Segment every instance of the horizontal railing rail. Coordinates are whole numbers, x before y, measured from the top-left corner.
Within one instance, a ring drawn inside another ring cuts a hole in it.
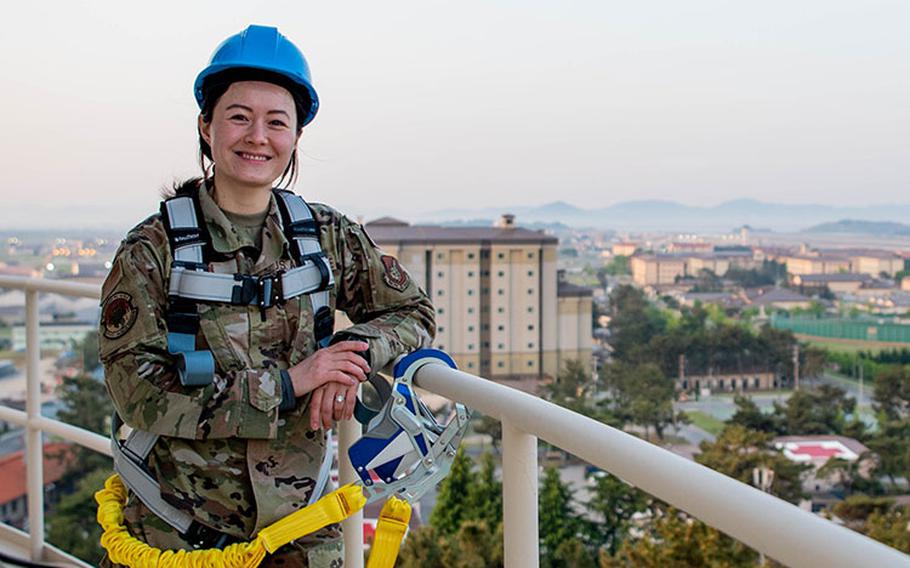
[[[503,422],[503,497],[505,566],[538,566],[537,482],[537,437],[605,470],[781,562],[794,567],[910,566],[910,557],[898,551],[636,437],[523,392],[441,365],[429,364],[417,371],[414,382],[420,387],[459,402]],[[109,441],[104,437],[40,415],[38,292],[94,298],[101,296],[99,286],[15,277],[0,277],[0,288],[14,288],[26,291],[27,379],[26,412],[0,406],[0,420],[26,427],[27,480],[29,517],[29,548],[33,560],[57,558],[57,551],[44,542],[42,431],[110,455]],[[346,566],[362,566],[362,516],[345,523]],[[345,463],[346,451],[360,433],[356,423],[341,424],[339,451],[342,461],[342,481],[354,479],[354,474]]]

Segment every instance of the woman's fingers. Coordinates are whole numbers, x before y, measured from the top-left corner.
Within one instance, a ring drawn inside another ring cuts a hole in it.
[[[344,405],[343,418],[344,419],[348,420],[352,418],[357,395],[357,386],[353,385],[346,388],[346,400]]]
[[[313,390],[310,402],[310,424],[311,430],[318,430],[322,421],[321,416],[322,404],[325,392],[324,387],[320,387]]]
[[[320,388],[324,390],[324,396],[322,402],[320,415],[321,415],[322,424],[325,429],[331,428],[334,411],[335,402],[335,398],[337,391],[335,383],[328,383]]]

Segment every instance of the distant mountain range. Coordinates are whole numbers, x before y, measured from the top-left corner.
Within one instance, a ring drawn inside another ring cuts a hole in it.
[[[420,221],[437,223],[471,219],[483,224],[491,223],[503,213],[515,214],[518,225],[533,223],[560,223],[574,227],[585,227],[626,230],[727,231],[745,225],[786,232],[795,232],[819,225],[845,219],[862,219],[874,222],[898,222],[910,219],[910,204],[884,204],[858,207],[815,204],[777,204],[748,199],[741,199],[726,202],[710,207],[691,206],[672,201],[658,200],[621,202],[604,208],[583,208],[561,201],[538,206],[522,206],[489,208],[440,210],[421,216]]]
[[[910,225],[894,222],[871,221],[846,219],[837,222],[820,224],[807,229],[806,232],[815,233],[841,233],[875,235],[892,236],[910,236]]]

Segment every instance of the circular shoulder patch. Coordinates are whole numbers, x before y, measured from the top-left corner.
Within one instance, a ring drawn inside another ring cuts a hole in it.
[[[133,326],[137,318],[138,310],[135,305],[131,296],[124,292],[116,292],[109,297],[105,302],[102,313],[101,320],[101,326],[105,337],[112,340],[117,339],[125,335]]]
[[[409,278],[408,274],[401,266],[395,257],[387,255],[382,255],[381,259],[384,268],[383,281],[390,287],[399,291],[404,291],[409,282]]]

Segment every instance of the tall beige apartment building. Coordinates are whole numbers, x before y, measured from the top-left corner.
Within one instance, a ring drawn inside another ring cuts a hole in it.
[[[471,227],[459,228],[412,225],[392,218],[383,218],[365,224],[367,233],[384,250],[397,257],[417,283],[431,296],[437,311],[437,328],[436,346],[448,352],[463,370],[492,379],[522,379],[530,381],[529,389],[537,380],[558,374],[561,362],[570,355],[590,365],[592,345],[591,330],[591,293],[557,284],[557,239],[546,234],[517,227],[512,216],[506,215],[494,227]],[[562,287],[566,296],[560,301],[557,290]]]

